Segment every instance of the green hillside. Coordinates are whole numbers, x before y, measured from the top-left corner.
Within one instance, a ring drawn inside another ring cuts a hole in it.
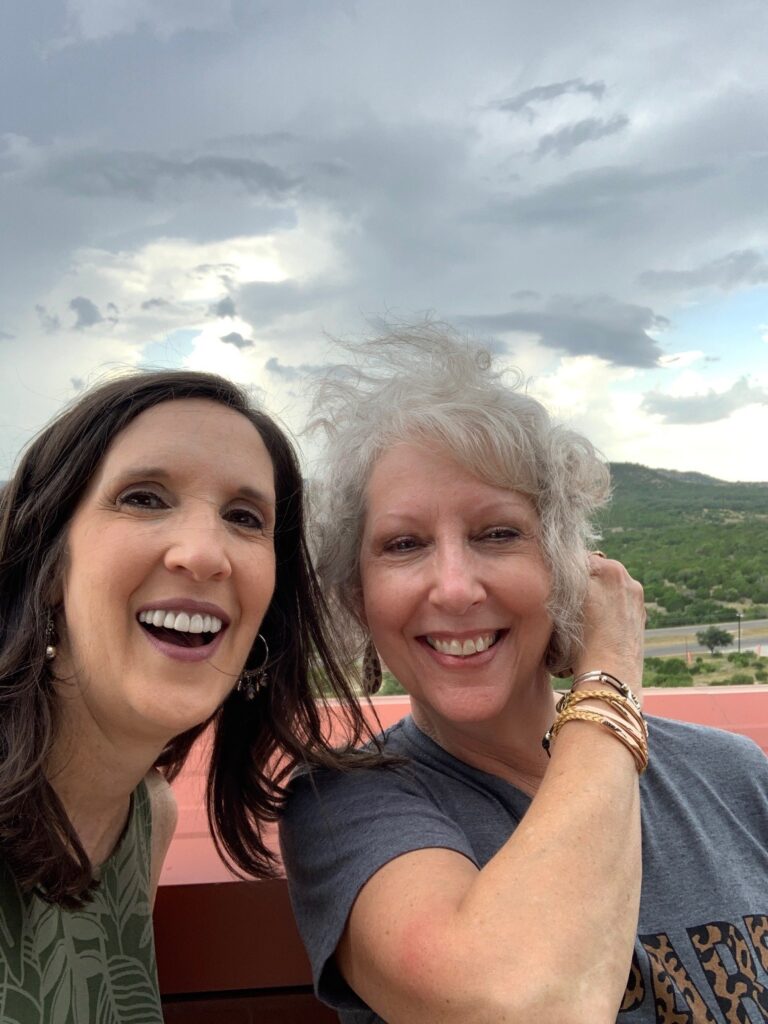
[[[631,574],[644,584],[649,613],[648,627],[718,621],[733,618],[738,610],[748,618],[768,617],[768,483],[727,483],[701,474],[652,469],[631,463],[615,463],[610,465],[614,488],[613,502],[599,520],[603,535],[601,545],[608,555],[624,562]]]

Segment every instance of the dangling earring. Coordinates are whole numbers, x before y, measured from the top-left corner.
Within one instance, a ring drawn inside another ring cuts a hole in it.
[[[365,646],[363,658],[362,680],[364,692],[369,695],[375,695],[379,690],[382,683],[382,670],[379,657],[373,641],[369,638]]]
[[[45,657],[46,661],[50,661],[54,660],[57,654],[57,649],[55,641],[55,628],[52,615],[49,610],[45,631],[45,639],[46,643],[45,652]]]
[[[260,690],[268,684],[268,675],[266,669],[269,658],[269,649],[266,639],[262,634],[258,634],[257,640],[261,640],[264,646],[264,657],[260,666],[254,669],[243,670],[236,685],[236,690],[241,693],[246,701],[252,701]]]

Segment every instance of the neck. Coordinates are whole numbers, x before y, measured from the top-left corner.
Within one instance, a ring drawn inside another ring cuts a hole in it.
[[[531,796],[536,793],[546,772],[549,760],[541,745],[541,739],[553,721],[557,696],[552,692],[548,674],[545,679],[536,680],[528,689],[526,694],[516,694],[511,705],[495,718],[466,722],[448,721],[417,700],[411,700],[412,717],[419,728],[435,742],[453,756],[474,768],[499,777]]]
[[[110,856],[121,836],[126,824],[132,792],[157,759],[162,746],[119,743],[110,737],[91,719],[75,713],[65,698],[61,703],[57,734],[46,770],[47,778],[57,795],[93,866],[97,867]]]

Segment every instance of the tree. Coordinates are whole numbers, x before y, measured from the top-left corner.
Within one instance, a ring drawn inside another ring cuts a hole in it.
[[[735,640],[733,634],[728,631],[716,626],[710,626],[705,629],[696,633],[696,639],[699,644],[708,648],[711,654],[714,654],[717,648],[731,646]]]

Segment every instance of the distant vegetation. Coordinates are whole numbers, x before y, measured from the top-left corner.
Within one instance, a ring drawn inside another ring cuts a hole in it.
[[[609,555],[623,561],[632,575],[643,583],[648,610],[648,629],[668,625],[704,624],[733,620],[740,611],[745,619],[768,618],[768,483],[728,483],[700,474],[651,469],[636,464],[614,463],[611,467],[614,490],[613,501],[599,522],[604,536],[599,546]]]
[[[718,652],[713,655],[697,655],[688,659],[674,656],[658,657],[649,656],[644,659],[643,687],[686,687],[707,685],[714,686],[768,683],[768,658],[762,657],[752,651],[732,652],[726,655]],[[380,694],[385,695],[405,694],[404,690],[398,681],[389,671],[385,670]],[[572,678],[551,680],[556,690],[568,690],[572,683]]]

